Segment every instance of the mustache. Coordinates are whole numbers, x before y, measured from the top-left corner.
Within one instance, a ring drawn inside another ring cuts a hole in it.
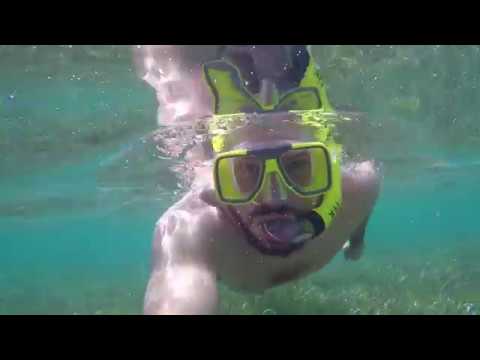
[[[266,215],[272,213],[285,213],[290,212],[297,213],[300,211],[299,210],[286,205],[276,206],[275,206],[260,204],[254,208],[250,214],[251,217],[256,216],[262,215]]]

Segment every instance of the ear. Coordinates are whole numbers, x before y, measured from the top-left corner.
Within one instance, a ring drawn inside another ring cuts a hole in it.
[[[212,188],[208,187],[201,190],[199,195],[200,199],[206,203],[207,204],[214,207],[220,207],[221,203],[218,199],[215,190]]]

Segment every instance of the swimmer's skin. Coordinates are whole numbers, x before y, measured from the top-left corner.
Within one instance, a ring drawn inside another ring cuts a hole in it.
[[[210,314],[216,312],[218,303],[217,281],[221,279],[224,283],[240,290],[261,291],[302,277],[323,267],[344,247],[345,243],[350,240],[344,254],[347,259],[354,260],[360,258],[363,248],[363,236],[378,193],[379,181],[373,162],[366,162],[343,167],[343,206],[331,226],[322,236],[309,240],[304,247],[286,257],[266,256],[250,245],[240,227],[228,214],[224,206],[218,203],[208,181],[203,184],[195,183],[195,187],[180,201],[168,210],[156,224],[153,246],[153,268],[145,297],[144,312],[148,314]],[[165,78],[160,86],[154,86],[157,91],[157,97],[162,108],[162,121],[167,123],[183,116],[189,116],[201,114],[208,115],[211,110],[211,99],[207,88],[201,80],[201,69],[197,65],[216,55],[218,49],[213,46],[206,51],[198,47],[181,48],[169,46],[158,48],[162,51],[157,60],[167,59],[171,65],[170,58],[180,60],[180,65],[172,66],[159,64]],[[212,169],[195,169],[197,179],[211,179]],[[169,70],[175,70],[181,73],[181,68],[189,68],[188,72],[178,79],[174,76],[170,79]],[[268,57],[258,62],[268,72],[275,71],[273,63],[267,63]],[[181,102],[190,104],[185,108],[175,106]],[[268,49],[267,54],[280,49]],[[257,50],[267,50],[258,46]],[[193,156],[189,161],[196,161]]]
[[[166,212],[158,222],[155,231],[153,245],[153,266],[145,297],[144,314],[215,314],[219,301],[216,281],[220,280],[231,287],[241,290],[258,292],[303,277],[320,269],[328,263],[350,239],[350,246],[346,248],[345,257],[354,260],[359,258],[363,249],[363,239],[365,230],[379,192],[380,182],[378,173],[372,160],[346,166],[342,168],[343,196],[343,205],[331,226],[320,236],[307,242],[304,247],[286,257],[265,256],[247,242],[241,230],[226,214],[222,206],[216,202],[214,194],[207,184],[203,184],[195,190],[190,191],[185,197]]]

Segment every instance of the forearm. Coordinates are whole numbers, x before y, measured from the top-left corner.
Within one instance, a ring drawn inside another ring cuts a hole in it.
[[[178,270],[160,271],[153,272],[146,291],[144,306],[144,314],[151,315],[189,315],[212,314],[216,313],[218,302],[218,293],[215,279],[209,271],[196,269],[176,269]]]

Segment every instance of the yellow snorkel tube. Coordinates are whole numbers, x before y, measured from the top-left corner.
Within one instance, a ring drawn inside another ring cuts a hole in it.
[[[238,69],[230,63],[223,61],[213,61],[204,65],[204,76],[214,100],[214,114],[208,126],[213,149],[216,154],[221,153],[226,148],[227,135],[231,129],[242,125],[249,113],[286,112],[296,118],[300,124],[313,128],[315,140],[324,144],[330,152],[332,181],[331,187],[323,194],[320,205],[308,214],[304,223],[305,231],[311,233],[314,238],[330,226],[342,204],[341,173],[342,146],[335,142],[333,135],[334,124],[331,120],[336,115],[327,97],[325,86],[320,76],[311,55],[308,65],[298,87],[280,95],[276,94],[271,103],[267,104],[261,102],[259,98],[251,94],[246,88],[243,83]]]

